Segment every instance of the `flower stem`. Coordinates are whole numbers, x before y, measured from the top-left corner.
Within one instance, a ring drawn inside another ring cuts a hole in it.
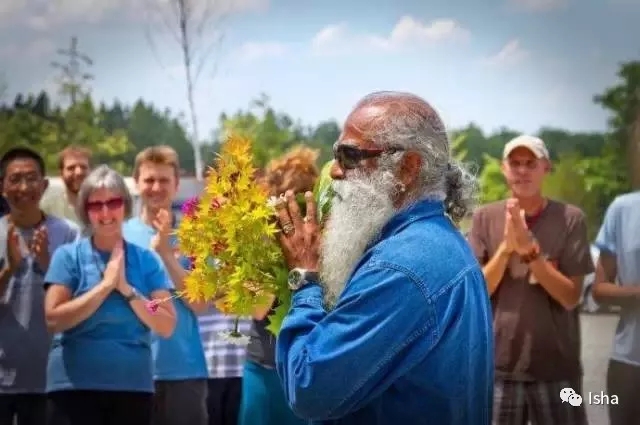
[[[233,329],[231,333],[231,336],[236,337],[240,337],[241,335],[241,333],[239,331],[239,316],[236,316],[235,320],[234,318],[234,324]]]

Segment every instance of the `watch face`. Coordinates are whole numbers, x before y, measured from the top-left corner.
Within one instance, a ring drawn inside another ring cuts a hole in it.
[[[301,275],[300,271],[293,269],[289,274],[288,280],[288,284],[291,286],[295,286],[299,285],[302,278],[302,273]]]

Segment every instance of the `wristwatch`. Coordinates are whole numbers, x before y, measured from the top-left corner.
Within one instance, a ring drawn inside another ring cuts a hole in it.
[[[294,291],[298,290],[308,284],[312,282],[319,282],[319,273],[299,268],[294,268],[289,272],[288,277],[288,285],[290,290]]]
[[[134,288],[132,288],[131,292],[127,295],[125,296],[125,300],[128,302],[130,302],[136,299],[140,298],[140,293]]]

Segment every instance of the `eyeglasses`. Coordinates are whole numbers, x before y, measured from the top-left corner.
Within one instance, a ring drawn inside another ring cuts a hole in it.
[[[110,211],[116,210],[120,208],[124,205],[124,198],[113,198],[106,201],[94,201],[86,203],[86,211],[95,213],[100,212],[106,207]]]
[[[6,181],[7,185],[12,187],[16,187],[20,185],[23,181],[27,187],[33,187],[41,182],[42,180],[41,176],[37,174],[33,173],[29,173],[23,174],[18,173],[7,176]]]
[[[366,149],[347,144],[336,142],[333,146],[333,150],[334,158],[344,170],[358,168],[362,160],[378,157],[383,154],[388,153],[392,154],[403,150],[405,149],[399,147],[383,148],[372,148]]]

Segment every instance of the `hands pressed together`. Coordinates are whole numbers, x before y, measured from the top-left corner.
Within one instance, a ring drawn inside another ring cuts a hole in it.
[[[519,203],[516,199],[507,199],[504,235],[504,243],[508,253],[515,253],[521,256],[530,254],[536,248],[536,243],[529,230],[525,218],[524,210],[521,209]]]
[[[116,290],[123,295],[128,295],[132,289],[126,279],[125,268],[125,258],[123,242],[119,242],[114,248],[108,261],[104,271],[103,284],[112,290]]]

